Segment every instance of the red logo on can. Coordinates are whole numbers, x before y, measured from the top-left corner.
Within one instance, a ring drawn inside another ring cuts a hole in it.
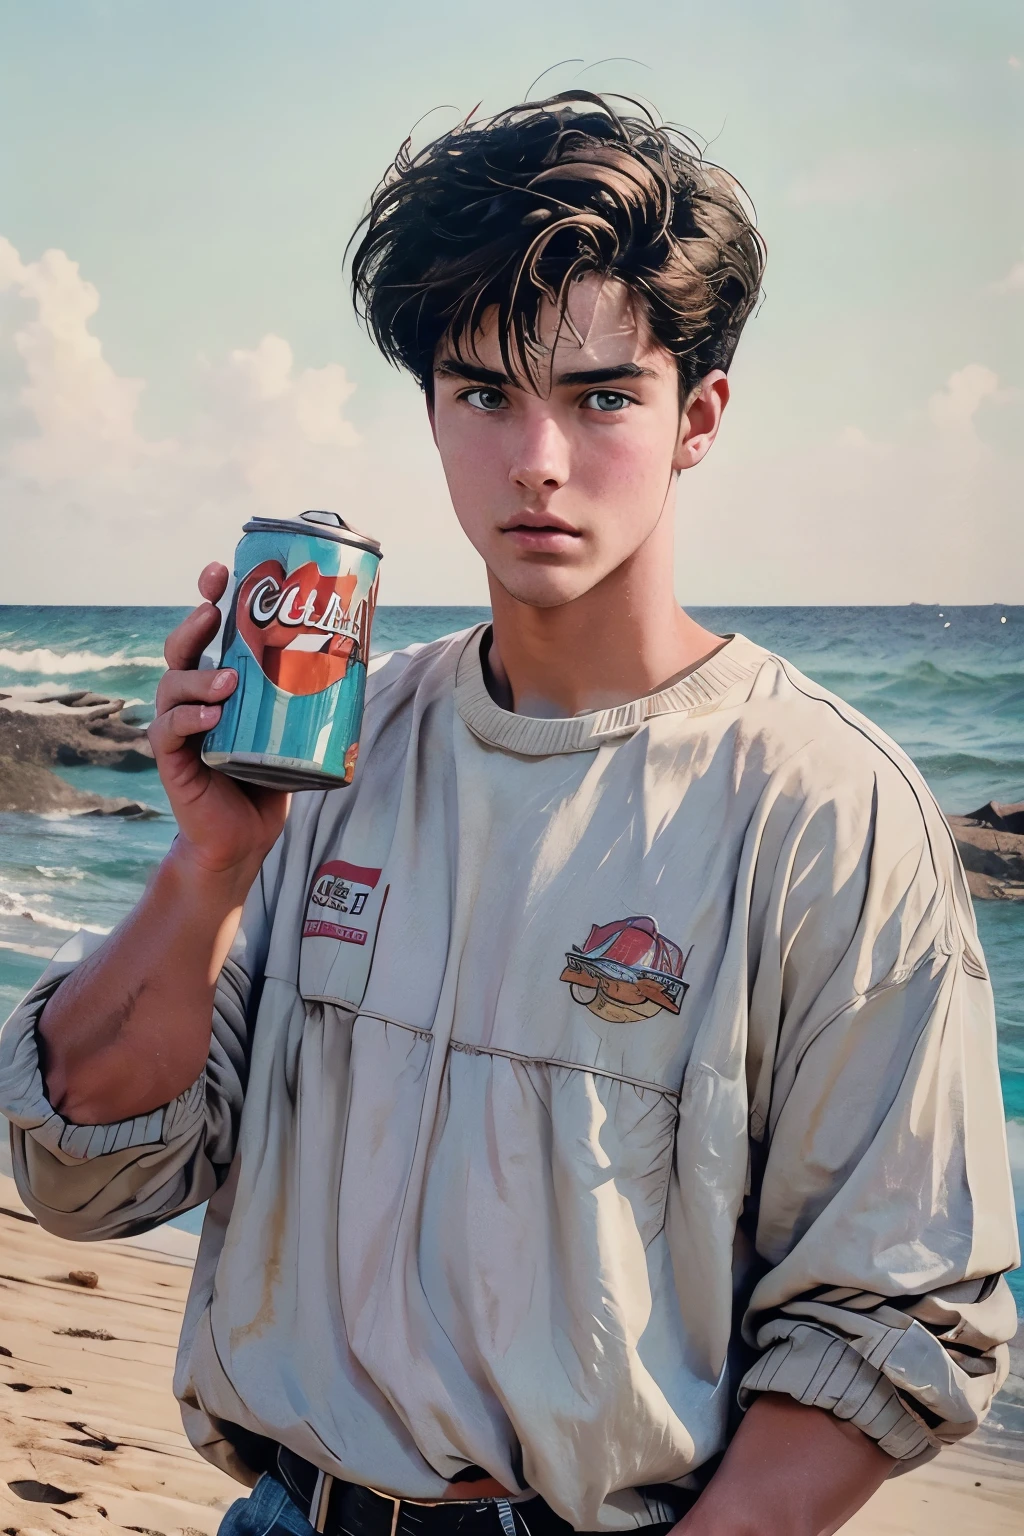
[[[235,611],[236,628],[267,677],[280,689],[296,696],[320,692],[345,678],[351,660],[365,658],[365,644],[369,631],[376,594],[376,580],[365,598],[350,612],[357,581],[356,574],[323,575],[315,562],[308,562],[288,574],[277,560],[266,560],[250,571],[239,586]]]

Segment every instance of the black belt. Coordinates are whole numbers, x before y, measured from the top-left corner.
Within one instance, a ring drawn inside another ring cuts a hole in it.
[[[430,1533],[463,1536],[574,1536],[572,1526],[556,1514],[538,1495],[513,1505],[507,1498],[448,1499],[434,1503],[398,1498],[367,1487],[332,1478],[294,1452],[279,1445],[271,1469],[314,1530],[325,1536],[426,1536]],[[675,1519],[679,1519],[695,1498],[680,1488],[658,1489],[657,1498],[670,1493],[675,1497],[663,1501],[678,1506]],[[670,1530],[673,1521],[643,1527],[643,1536],[657,1536]]]
[[[515,1507],[505,1498],[443,1500],[436,1503],[397,1498],[364,1486],[333,1478],[285,1447],[278,1447],[273,1472],[315,1531],[323,1535],[400,1536],[406,1517],[418,1536],[424,1536],[432,1528],[468,1536],[527,1536],[521,1521],[516,1521],[512,1512]],[[538,1498],[527,1501],[529,1510],[543,1509],[547,1517],[541,1530],[534,1530],[531,1519],[528,1536],[556,1536],[551,1523],[566,1533],[572,1530]]]

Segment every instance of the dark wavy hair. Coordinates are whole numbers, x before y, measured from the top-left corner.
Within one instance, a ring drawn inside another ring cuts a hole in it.
[[[352,286],[354,307],[386,359],[410,371],[430,395],[437,347],[445,340],[460,359],[472,352],[485,310],[496,306],[503,364],[508,374],[539,388],[544,355],[539,323],[545,299],[555,306],[561,323],[575,330],[566,309],[570,282],[590,270],[622,280],[640,303],[654,339],[676,357],[683,397],[712,369],[728,369],[741,331],[759,296],[766,249],[744,189],[727,171],[705,159],[696,143],[680,130],[660,122],[636,102],[637,115],[619,115],[604,96],[581,90],[518,105],[478,122],[469,117],[413,155],[407,139],[372,196],[367,213],[353,234]]]

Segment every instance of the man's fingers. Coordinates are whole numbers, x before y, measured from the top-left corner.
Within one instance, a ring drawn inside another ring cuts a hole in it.
[[[237,673],[230,668],[219,670],[172,670],[164,674],[157,688],[155,707],[157,717],[181,704],[190,703],[220,703],[232,693],[237,684]]]
[[[220,720],[220,706],[200,704],[182,704],[163,713],[149,726],[147,734],[156,758],[178,751],[192,738],[211,729]]]
[[[227,584],[229,572],[227,567],[220,563],[214,562],[207,566],[200,575],[198,585],[201,596],[213,603],[218,602],[225,590]]]
[[[164,649],[165,659],[170,670],[186,670],[195,668],[203,651],[216,634],[220,621],[219,610],[211,603],[204,603],[198,607],[168,636]]]
[[[165,659],[170,670],[188,670],[196,667],[201,655],[216,634],[220,624],[220,615],[215,605],[225,590],[228,579],[228,568],[219,563],[211,563],[201,573],[198,582],[200,593],[205,599],[168,637],[164,649]]]

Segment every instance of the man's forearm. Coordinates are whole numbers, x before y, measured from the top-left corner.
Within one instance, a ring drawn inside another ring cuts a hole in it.
[[[857,1428],[820,1409],[802,1405],[781,1394],[762,1394],[748,1410],[720,1466],[697,1503],[669,1536],[828,1536],[842,1527],[886,1479],[894,1466],[893,1460]]]
[[[46,1090],[54,1109],[76,1124],[105,1124],[148,1112],[175,1098],[197,1078],[208,1056],[216,979],[236,933],[245,897],[259,866],[210,873],[173,849],[159,868],[141,901],[101,950],[80,965],[59,986],[41,1014],[39,1034]]]

